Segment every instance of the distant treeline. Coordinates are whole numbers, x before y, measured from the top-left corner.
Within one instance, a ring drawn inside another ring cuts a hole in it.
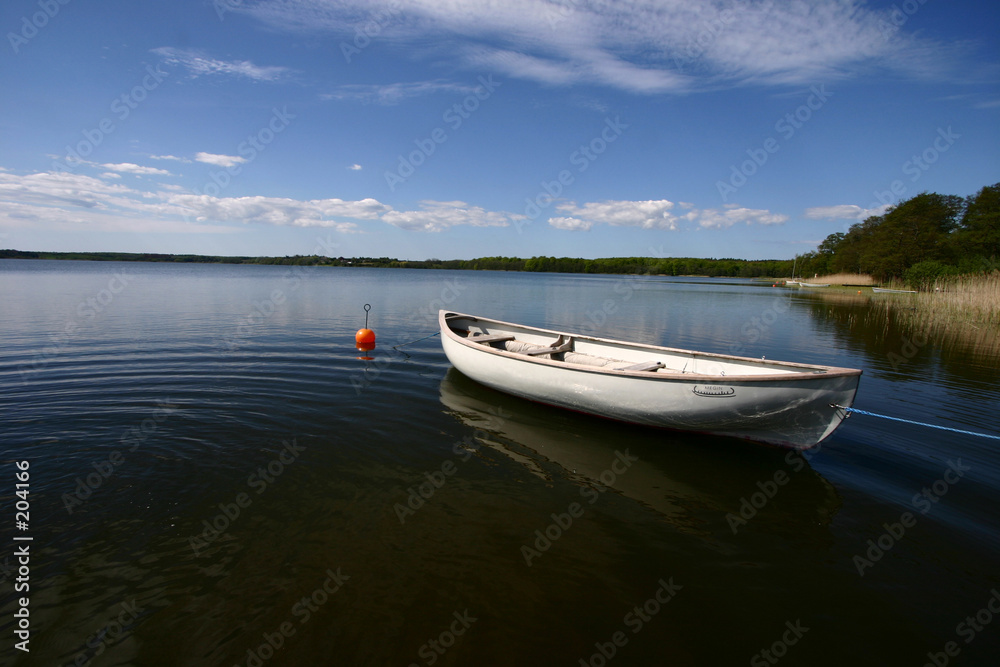
[[[65,260],[106,261],[163,262],[198,263],[228,263],[232,264],[255,263],[273,263],[259,261],[265,258],[188,255],[181,255],[150,253],[89,252],[64,252],[22,251],[7,249],[0,249],[0,259],[42,259]]]
[[[469,260],[439,260],[433,259],[420,262],[399,261],[386,265],[394,267],[448,269],[607,274],[694,275],[720,277],[754,277],[790,275],[793,260],[763,260],[633,257],[588,259],[540,256],[526,259],[513,257],[487,257]]]
[[[112,261],[249,264],[309,265],[356,267],[473,270],[612,274],[695,275],[729,277],[770,277],[791,275],[794,260],[761,260],[641,257],[592,259],[545,257],[520,258],[514,257],[489,257],[467,260],[447,260],[433,259],[414,261],[385,257],[332,258],[323,256],[248,257],[161,254],[153,253],[79,252],[49,252],[0,250],[0,258]]]
[[[89,252],[66,252],[22,251],[6,249],[0,249],[0,259],[41,259],[64,260],[146,262],[203,263],[246,264],[287,264],[292,265],[335,264],[339,261],[320,256],[268,257],[191,255],[187,254],[182,255],[153,253]]]
[[[797,273],[804,276],[850,273],[870,274],[878,281],[901,279],[913,286],[924,286],[941,276],[979,273],[996,270],[1000,256],[1000,182],[967,197],[926,192],[899,203],[881,215],[873,216],[851,226],[847,232],[830,234],[815,251],[799,257]]]

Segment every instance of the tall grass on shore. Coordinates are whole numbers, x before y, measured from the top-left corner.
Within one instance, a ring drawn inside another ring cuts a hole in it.
[[[932,289],[909,295],[884,295],[898,298],[885,300],[890,305],[910,310],[915,318],[931,327],[966,324],[974,327],[1000,327],[1000,270],[989,273],[939,277],[933,284]]]
[[[931,290],[910,294],[874,293],[867,289],[858,294],[858,290],[811,290],[809,295],[833,303],[867,305],[866,312],[857,314],[868,328],[888,330],[901,327],[911,339],[915,336],[935,341],[944,349],[969,351],[994,360],[1000,356],[1000,270],[988,273],[953,276],[938,279]],[[907,289],[907,285],[890,283],[890,288]]]
[[[930,289],[907,295],[878,295],[888,307],[911,311],[931,325],[966,323],[974,325],[1000,326],[1000,270],[986,273],[943,276],[936,279]],[[840,273],[817,278],[812,282],[834,285],[875,286],[877,282],[869,275]],[[909,286],[900,281],[892,281],[886,286],[893,289],[908,290]]]
[[[813,282],[819,284],[839,285],[862,286],[869,286],[877,284],[871,276],[866,274],[846,273],[839,273],[819,277],[812,279],[806,279],[806,282]]]
[[[869,298],[871,317],[881,321],[894,322],[908,332],[911,341],[920,339],[933,340],[943,350],[948,350],[949,354],[970,353],[985,359],[996,360],[1000,355],[1000,270],[987,274],[954,276],[938,281],[935,287],[938,291],[929,291],[912,294],[872,294]]]
[[[991,326],[1000,326],[1000,270],[985,274],[942,277],[935,281],[934,290],[918,294],[919,308],[938,313],[950,319],[961,319],[973,323],[977,322]]]

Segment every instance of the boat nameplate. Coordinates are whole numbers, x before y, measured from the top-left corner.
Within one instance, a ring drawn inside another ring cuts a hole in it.
[[[694,385],[692,391],[699,396],[710,397],[729,397],[735,395],[735,387],[719,385]]]

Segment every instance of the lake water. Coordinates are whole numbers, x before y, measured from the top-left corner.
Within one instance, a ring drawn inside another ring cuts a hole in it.
[[[0,663],[15,665],[773,665],[995,665],[1000,651],[1000,441],[855,414],[819,448],[800,454],[749,443],[627,426],[525,402],[481,387],[449,368],[435,333],[438,307],[535,325],[671,346],[864,369],[855,408],[958,429],[998,434],[1000,359],[988,349],[909,330],[889,319],[866,319],[868,297],[844,300],[737,280],[478,272],[0,260],[0,507],[3,574]],[[16,463],[28,462],[30,520],[17,528]],[[364,303],[379,346],[367,355],[354,349],[354,332],[365,324]],[[15,647],[23,608],[29,613],[30,654]]]

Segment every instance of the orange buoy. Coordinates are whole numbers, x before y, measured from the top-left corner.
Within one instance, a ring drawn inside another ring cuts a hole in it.
[[[371,308],[371,304],[365,304],[364,309],[366,313],[365,326],[364,328],[358,330],[355,337],[358,348],[367,351],[374,349],[376,339],[374,331],[368,328],[368,314]]]

